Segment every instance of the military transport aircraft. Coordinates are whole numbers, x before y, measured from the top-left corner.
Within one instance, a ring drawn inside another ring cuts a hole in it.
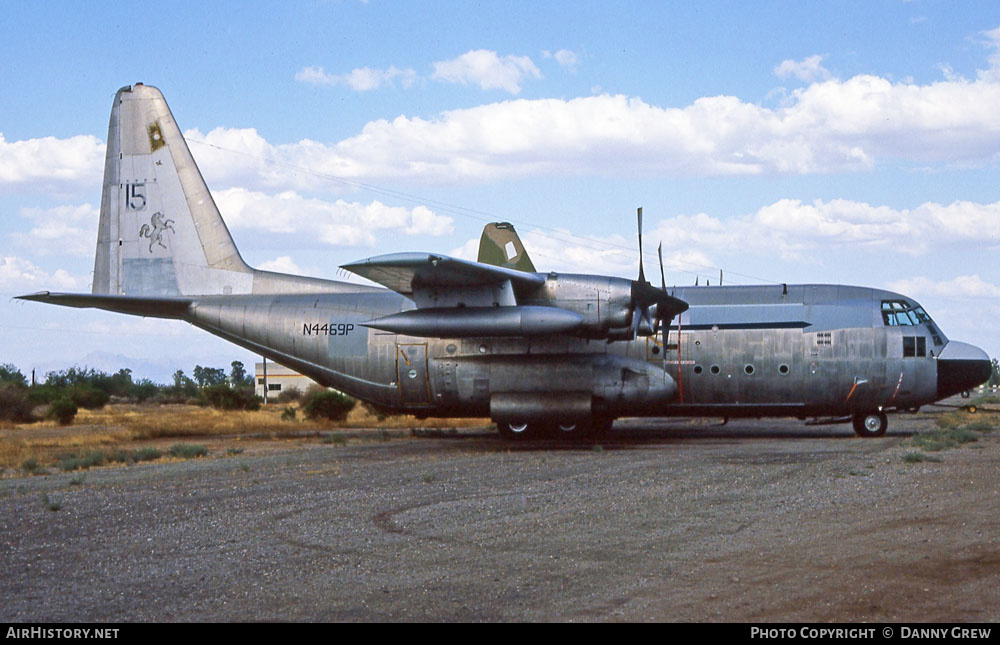
[[[92,294],[36,292],[21,299],[75,307],[92,307],[134,315],[181,319],[330,386],[385,409],[422,416],[492,417],[504,438],[525,437],[544,430],[567,436],[600,435],[622,416],[788,416],[850,420],[861,437],[885,434],[888,412],[912,409],[969,388],[988,379],[992,367],[985,353],[970,345],[948,340],[917,302],[900,294],[874,289],[835,285],[665,287],[653,287],[641,270],[641,209],[639,214],[640,278],[536,272],[510,224],[492,224],[484,232],[479,263],[425,252],[382,255],[342,267],[389,289],[252,269],[243,261],[159,89],[137,83],[117,91],[110,121]]]

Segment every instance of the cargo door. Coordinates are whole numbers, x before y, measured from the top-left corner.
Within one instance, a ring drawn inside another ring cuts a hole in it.
[[[431,401],[428,376],[427,349],[426,343],[419,344],[396,344],[397,379],[400,395],[401,404],[405,406],[423,406],[430,405]]]

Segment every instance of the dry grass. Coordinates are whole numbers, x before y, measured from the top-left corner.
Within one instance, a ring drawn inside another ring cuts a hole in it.
[[[33,456],[33,452],[31,448],[25,441],[17,439],[3,437],[0,441],[0,466],[7,468],[18,468],[22,464]]]
[[[190,405],[159,405],[113,404],[99,410],[81,409],[71,426],[60,426],[50,421],[27,424],[7,424],[0,428],[0,467],[6,476],[17,474],[28,459],[35,459],[42,467],[51,467],[67,454],[97,449],[117,449],[134,450],[146,443],[178,438],[216,441],[255,439],[270,441],[307,436],[314,432],[318,441],[332,430],[339,428],[358,428],[393,429],[417,427],[452,427],[469,425],[469,419],[417,419],[411,416],[390,416],[383,419],[358,404],[343,423],[307,419],[295,404],[274,404],[257,411],[226,411]],[[291,421],[280,418],[286,407],[297,408],[296,419]]]

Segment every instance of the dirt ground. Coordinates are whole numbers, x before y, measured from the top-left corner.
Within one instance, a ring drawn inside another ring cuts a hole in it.
[[[848,426],[806,426],[795,420],[732,421],[723,426],[700,420],[619,421],[612,439],[593,446],[541,441],[507,445],[487,431],[353,431],[329,444],[316,437],[242,443],[239,455],[214,442],[208,458],[0,479],[0,621],[35,621],[481,620],[492,621],[994,621],[1000,614],[1000,429],[947,451],[919,453],[912,437],[934,432],[937,413],[891,416],[889,434],[883,439],[856,439]],[[942,460],[913,462],[903,459],[914,452]]]

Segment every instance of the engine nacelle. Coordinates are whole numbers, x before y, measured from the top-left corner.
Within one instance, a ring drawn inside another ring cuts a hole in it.
[[[632,339],[631,330],[633,313],[632,296],[632,281],[615,277],[589,275],[549,273],[544,285],[533,293],[520,296],[518,301],[522,304],[556,307],[577,313],[583,318],[583,322],[574,334],[590,338],[609,338],[628,335],[628,339]]]
[[[537,355],[507,355],[463,356],[435,361],[431,371],[449,372],[447,383],[454,388],[449,394],[443,378],[441,383],[442,402],[459,409],[488,411],[492,418],[528,422],[577,421],[595,417],[611,418],[636,415],[655,415],[677,397],[676,382],[659,366],[636,359],[604,354],[541,354]]]

